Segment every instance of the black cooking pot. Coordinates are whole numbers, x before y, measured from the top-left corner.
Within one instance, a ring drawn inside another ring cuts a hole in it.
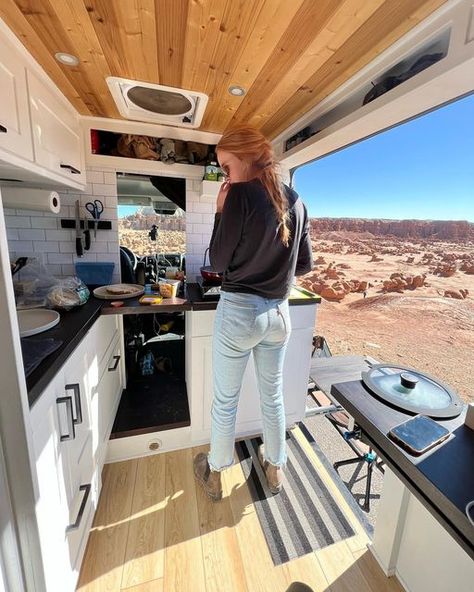
[[[206,282],[210,284],[221,285],[223,273],[214,271],[210,265],[206,265],[207,254],[210,248],[207,248],[205,252],[204,257],[203,265],[200,269],[201,275]]]

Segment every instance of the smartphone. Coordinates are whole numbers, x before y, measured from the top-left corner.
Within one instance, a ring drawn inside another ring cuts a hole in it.
[[[444,440],[448,437],[450,433],[448,429],[425,415],[418,415],[389,430],[388,436],[398,444],[414,455],[420,455]]]

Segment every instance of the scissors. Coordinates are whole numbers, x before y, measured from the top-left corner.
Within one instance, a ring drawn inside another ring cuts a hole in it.
[[[96,236],[97,225],[101,215],[104,209],[103,203],[97,199],[92,202],[86,202],[85,206],[87,210],[91,215],[94,220],[94,239]]]

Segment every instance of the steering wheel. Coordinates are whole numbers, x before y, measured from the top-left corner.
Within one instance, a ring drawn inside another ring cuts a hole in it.
[[[120,246],[120,250],[121,250],[126,254],[129,259],[133,269],[135,271],[137,266],[138,260],[138,256],[127,247],[123,246]]]

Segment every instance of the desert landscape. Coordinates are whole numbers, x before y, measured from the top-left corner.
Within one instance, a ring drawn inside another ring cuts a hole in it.
[[[473,369],[474,329],[474,225],[466,222],[397,221],[338,219],[312,220],[310,225],[315,266],[314,271],[298,279],[301,285],[321,295],[322,302],[318,310],[316,333],[325,337],[333,354],[356,354],[370,356],[378,361],[403,365],[425,372],[448,384],[466,401],[474,401],[474,373]]]
[[[474,401],[474,266],[474,223],[447,221],[330,219],[311,219],[311,234],[315,270],[297,280],[299,284],[321,295],[323,301],[319,307],[315,332],[325,337],[333,354],[356,354],[370,356],[378,361],[403,365],[428,373],[454,388],[465,401]],[[138,213],[119,220],[120,243],[141,256],[155,252],[186,252],[185,218]],[[154,223],[158,228],[157,241],[151,241],[148,233]]]
[[[146,213],[146,208],[141,208],[135,213],[119,219],[118,225],[120,245],[127,247],[139,256],[149,255],[153,253],[186,253],[186,224],[185,217],[177,217],[152,213]],[[149,235],[150,230],[154,224],[157,226],[157,233],[156,240],[152,241]]]

